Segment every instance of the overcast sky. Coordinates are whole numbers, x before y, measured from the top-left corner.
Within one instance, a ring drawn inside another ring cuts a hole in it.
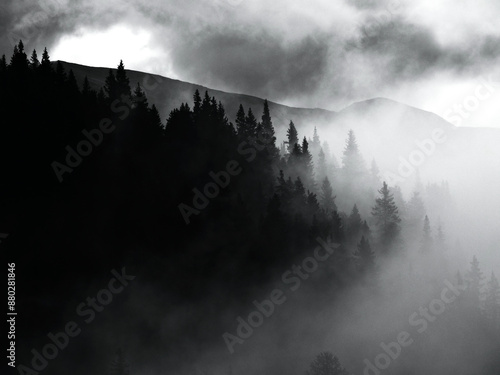
[[[500,30],[500,3],[488,0],[417,0],[413,1],[327,0],[304,1],[282,0],[149,0],[145,1],[43,0],[38,4],[25,0],[2,0],[0,7],[1,51],[9,56],[14,42],[21,38],[29,51],[36,47],[39,53],[47,46],[53,60],[58,59],[95,66],[115,66],[122,58],[127,68],[156,73],[222,90],[251,94],[293,106],[316,107],[338,110],[354,102],[376,97],[386,97],[434,112],[461,126],[500,126],[500,83]]]

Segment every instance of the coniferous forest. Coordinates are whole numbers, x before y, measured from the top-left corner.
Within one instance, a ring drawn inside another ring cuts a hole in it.
[[[0,249],[16,267],[16,369],[18,374],[236,374],[308,374],[312,375],[383,374],[467,374],[498,375],[500,370],[500,269],[491,271],[472,248],[466,265],[457,260],[454,224],[461,214],[452,196],[453,186],[439,180],[416,181],[411,191],[403,193],[399,186],[383,179],[376,160],[368,160],[355,131],[346,131],[343,148],[334,148],[318,129],[303,134],[292,118],[287,124],[276,123],[267,100],[257,109],[240,104],[237,113],[226,113],[225,104],[208,92],[193,91],[191,100],[174,109],[164,119],[139,82],[132,82],[123,62],[109,72],[101,88],[91,83],[90,77],[80,80],[60,62],[52,61],[48,52],[26,51],[21,40],[10,55],[0,59],[0,157],[2,176],[0,183],[0,226],[5,235]],[[286,127],[286,137],[277,137],[277,127]]]

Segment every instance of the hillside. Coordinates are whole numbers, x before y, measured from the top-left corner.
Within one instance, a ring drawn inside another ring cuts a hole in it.
[[[495,215],[498,220],[490,222],[491,226],[474,228],[485,238],[494,234],[500,243],[500,237],[494,229],[496,222],[500,222],[500,206],[492,205],[488,197],[500,189],[500,174],[485,174],[484,169],[500,170],[500,129],[456,127],[435,114],[385,98],[374,98],[354,103],[337,112],[320,109],[294,108],[270,101],[269,105],[279,145],[285,139],[289,121],[293,120],[301,138],[306,135],[310,139],[316,126],[322,141],[327,141],[334,156],[340,162],[348,129],[354,129],[362,153],[368,167],[375,159],[380,170],[380,176],[391,184],[402,186],[406,199],[410,196],[417,180],[417,168],[422,184],[449,182],[452,190],[459,198],[464,210],[471,205],[477,207],[478,212],[485,210]],[[166,119],[170,111],[185,101],[192,106],[192,95],[197,88],[202,94],[206,90],[223,103],[229,118],[233,122],[240,102],[247,110],[250,106],[260,120],[264,99],[252,96],[214,90],[203,86],[137,71],[127,70],[132,88],[140,81],[151,103],[158,107],[162,119]],[[110,68],[97,68],[64,62],[65,69],[73,71],[79,83],[87,76],[94,88],[101,89]],[[476,192],[475,183],[479,180],[485,181],[481,192]],[[434,134],[439,134],[440,143],[433,140]],[[464,221],[462,226],[475,225]],[[427,150],[422,149],[426,143]]]

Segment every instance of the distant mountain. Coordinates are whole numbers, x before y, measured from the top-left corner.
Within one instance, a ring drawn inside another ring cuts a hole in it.
[[[492,189],[500,186],[500,173],[484,175],[483,168],[500,171],[500,129],[482,128],[458,128],[435,114],[384,98],[376,98],[355,103],[338,112],[321,109],[301,108],[294,108],[270,101],[270,109],[278,140],[284,140],[289,122],[293,120],[299,132],[299,137],[312,137],[314,125],[316,126],[321,139],[328,141],[335,156],[340,159],[348,129],[354,129],[359,145],[368,165],[374,157],[381,169],[382,179],[391,173],[400,176],[398,170],[405,161],[415,165],[410,177],[405,177],[395,181],[410,191],[416,177],[414,172],[418,168],[422,176],[423,182],[432,181],[450,180],[456,187],[467,191],[469,181],[485,178]],[[265,99],[247,95],[223,92],[198,85],[138,71],[127,70],[132,89],[139,83],[146,92],[149,102],[157,106],[164,122],[168,116],[169,112],[185,101],[192,106],[193,94],[197,88],[203,96],[206,90],[225,106],[228,117],[233,122],[240,103],[248,110],[250,106],[259,120]],[[66,70],[72,69],[79,83],[87,76],[92,86],[96,89],[103,87],[109,68],[99,68],[63,62]],[[438,136],[444,142],[438,143],[432,139]],[[425,143],[428,148],[426,152],[422,148]]]
[[[240,103],[244,105],[246,112],[250,107],[259,121],[262,114],[264,99],[249,95],[230,93],[212,89],[199,85],[168,78],[162,76],[131,70],[126,70],[133,90],[139,82],[146,93],[150,104],[156,105],[164,122],[172,109],[179,107],[183,103],[187,103],[192,107],[193,95],[197,89],[203,97],[205,91],[223,103],[230,121],[234,121]],[[286,135],[286,128],[291,120],[298,124],[317,123],[326,124],[332,121],[335,116],[335,112],[322,109],[295,108],[269,101],[270,109],[279,139]],[[86,75],[92,87],[97,90],[104,86],[106,77],[110,68],[97,68],[66,62],[62,62],[67,71],[72,69],[79,84],[81,85]]]

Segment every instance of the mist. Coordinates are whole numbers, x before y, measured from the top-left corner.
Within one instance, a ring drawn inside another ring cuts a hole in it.
[[[274,374],[341,375],[498,374],[500,370],[500,250],[500,217],[499,34],[495,27],[500,7],[489,2],[382,1],[253,2],[236,0],[91,2],[76,0],[52,0],[39,3],[5,1],[0,7],[0,114],[0,160],[3,177],[0,183],[0,248],[8,257],[9,309],[19,313],[9,324],[8,370],[23,375],[58,373],[117,375],[226,375]]]

